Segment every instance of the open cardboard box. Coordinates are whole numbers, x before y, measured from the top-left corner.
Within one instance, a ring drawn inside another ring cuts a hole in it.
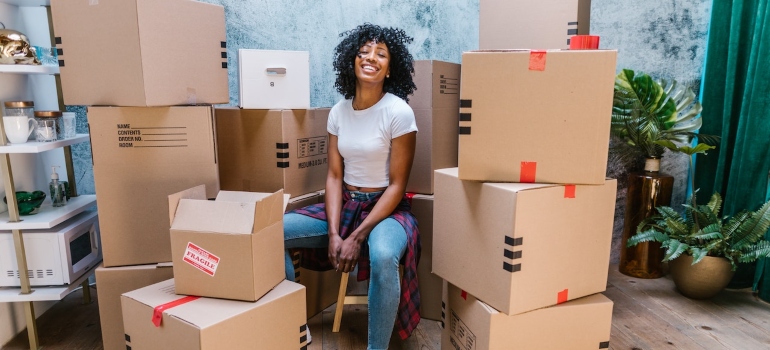
[[[283,215],[289,195],[280,190],[274,193],[263,193],[220,191],[214,201],[207,200],[205,186],[202,185],[168,196],[172,258],[177,293],[190,295],[250,301],[256,301],[285,278],[284,263],[284,250]]]

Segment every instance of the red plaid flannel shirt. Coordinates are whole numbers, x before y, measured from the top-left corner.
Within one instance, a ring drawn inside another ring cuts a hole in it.
[[[417,276],[417,267],[420,257],[421,247],[417,220],[411,212],[411,207],[406,195],[390,216],[399,222],[404,228],[407,234],[407,247],[401,262],[404,266],[403,277],[401,281],[401,293],[396,324],[396,329],[402,340],[409,337],[420,321],[419,309],[420,305],[420,299]],[[343,203],[340,224],[340,237],[344,240],[359,226],[373,208],[380,197],[379,195],[367,201],[352,201],[349,191],[344,190],[343,195]],[[324,248],[315,249],[309,248],[299,249],[301,256],[300,263],[302,267],[318,271],[324,271],[334,268],[328,258],[328,249]],[[361,251],[358,262],[358,281],[369,279],[370,269],[368,244],[362,244]],[[325,203],[320,203],[291,211],[293,212],[326,221]]]

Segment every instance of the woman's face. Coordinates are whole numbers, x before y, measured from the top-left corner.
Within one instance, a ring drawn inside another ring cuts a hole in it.
[[[355,73],[359,83],[374,83],[381,84],[389,74],[389,68],[390,54],[386,44],[373,41],[369,41],[360,48],[355,60]]]

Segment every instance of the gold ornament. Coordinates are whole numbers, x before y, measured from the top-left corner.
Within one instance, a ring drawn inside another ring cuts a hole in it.
[[[5,29],[5,26],[0,23],[4,29],[0,29],[0,64],[18,64],[39,65],[41,64],[36,57],[35,49],[31,47],[28,39],[26,35],[18,31],[10,29]]]

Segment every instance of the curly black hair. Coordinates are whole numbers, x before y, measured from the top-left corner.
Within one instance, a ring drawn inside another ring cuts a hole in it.
[[[387,28],[369,23],[365,23],[353,29],[340,34],[344,39],[335,47],[333,66],[336,72],[335,87],[340,94],[344,95],[345,99],[352,99],[355,95],[357,82],[354,65],[356,55],[364,44],[370,41],[382,42],[387,45],[390,55],[390,77],[385,79],[383,90],[399,97],[408,102],[408,95],[412,94],[416,88],[412,78],[414,71],[414,61],[406,46],[414,40],[401,29],[389,27]]]

